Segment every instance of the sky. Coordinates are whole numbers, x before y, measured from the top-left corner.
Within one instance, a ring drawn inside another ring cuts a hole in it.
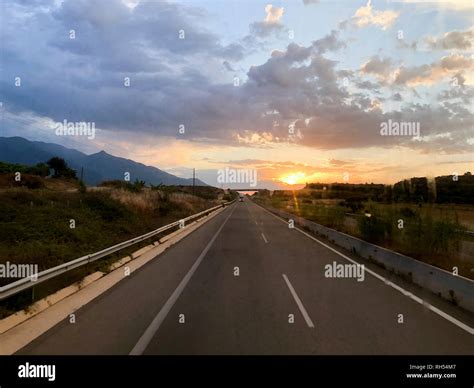
[[[472,1],[364,1],[282,0],[277,1],[239,0],[183,1],[127,0],[0,0],[1,73],[0,78],[1,136],[20,136],[30,139],[56,143],[88,153],[103,151],[163,169],[178,176],[190,177],[194,167],[198,178],[215,186],[233,186],[219,180],[224,169],[254,172],[257,184],[246,185],[252,188],[299,188],[307,182],[393,183],[409,177],[460,174],[474,170],[473,72],[474,8]],[[63,122],[72,123],[94,124],[94,136],[57,132]],[[250,182],[237,182],[238,188]]]

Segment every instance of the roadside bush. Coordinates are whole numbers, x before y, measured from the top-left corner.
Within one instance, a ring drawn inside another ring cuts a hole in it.
[[[412,218],[416,216],[416,212],[410,208],[408,207],[402,207],[400,210],[400,215],[403,217],[408,218]]]
[[[345,216],[345,210],[343,207],[337,206],[333,206],[335,207],[327,207],[326,210],[326,215],[327,225],[331,227],[334,227],[339,228],[344,224]]]
[[[358,227],[360,232],[363,239],[369,242],[376,243],[380,243],[384,241],[387,234],[390,228],[389,222],[385,220],[380,216],[376,215],[372,215],[369,217],[365,216],[358,216]]]
[[[119,219],[123,217],[126,211],[125,207],[110,198],[100,194],[101,193],[88,193],[85,197],[83,203],[95,214],[96,214],[104,220],[110,222]]]
[[[145,186],[145,181],[140,180],[136,179],[133,184],[126,182],[125,189],[135,193],[139,193]]]
[[[452,256],[460,251],[462,239],[462,231],[466,229],[455,220],[446,218],[434,221],[429,214],[423,221],[422,231],[423,229],[423,248],[430,254],[439,254]]]
[[[27,188],[32,189],[39,189],[44,187],[44,184],[41,178],[34,176],[24,176],[22,180],[22,181]]]
[[[146,182],[141,180],[136,179],[134,183],[126,182],[128,181],[117,180],[113,180],[105,181],[101,182],[99,186],[119,189],[123,189],[133,193],[139,193],[145,186]],[[160,189],[160,191],[162,186],[155,186],[151,185],[151,189],[155,190],[159,189]]]
[[[97,186],[102,187],[107,187],[121,189],[119,188],[124,188],[124,183],[126,182],[119,180],[106,180],[108,181],[103,181]]]
[[[352,213],[356,213],[361,210],[362,210],[363,206],[362,202],[358,199],[353,198],[349,198],[345,200],[344,206],[346,206],[350,209]]]

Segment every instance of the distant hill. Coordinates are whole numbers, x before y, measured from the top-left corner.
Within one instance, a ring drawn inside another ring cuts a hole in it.
[[[132,160],[114,156],[102,151],[94,154],[88,155],[76,150],[67,148],[57,144],[34,141],[30,141],[21,137],[0,137],[0,161],[29,165],[34,165],[38,163],[45,162],[55,155],[65,159],[69,166],[77,171],[79,177],[82,166],[84,169],[84,181],[90,185],[96,185],[101,182],[107,180],[123,180],[125,172],[129,172],[131,181],[137,179],[142,180],[149,184],[157,185],[161,183],[165,185],[192,185],[192,179],[181,178],[163,171],[157,168],[139,163]],[[197,178],[195,184],[198,186],[208,186]]]

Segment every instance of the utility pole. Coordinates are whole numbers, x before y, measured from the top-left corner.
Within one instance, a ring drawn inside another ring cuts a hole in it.
[[[192,192],[194,196],[195,193],[195,168],[193,168],[193,188]]]

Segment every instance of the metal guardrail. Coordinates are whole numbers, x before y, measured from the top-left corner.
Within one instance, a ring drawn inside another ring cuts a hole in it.
[[[14,282],[8,284],[0,288],[0,301],[27,289],[31,288],[37,285],[64,273],[84,265],[92,262],[152,237],[170,229],[183,225],[187,222],[210,213],[220,208],[228,206],[237,200],[234,200],[211,208],[159,228],[150,232],[102,250],[79,258],[45,270],[40,272],[35,276],[36,280],[34,280],[30,277],[23,278]]]

